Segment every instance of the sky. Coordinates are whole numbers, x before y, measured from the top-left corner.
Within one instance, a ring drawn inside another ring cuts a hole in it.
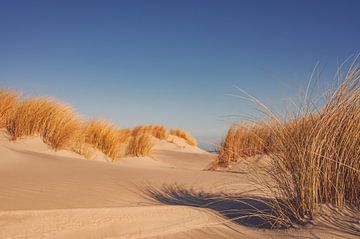
[[[236,86],[257,97],[275,110],[281,110],[285,103],[305,88],[316,65],[320,81],[330,83],[338,65],[350,56],[359,52],[360,40],[359,1],[344,0],[340,1],[239,1],[222,0],[114,1],[38,0],[34,1],[0,0],[0,87],[11,88],[21,91],[25,96],[42,95],[54,97],[73,106],[78,112],[87,117],[105,118],[121,127],[130,127],[142,124],[161,124],[166,126],[183,128],[195,136],[201,144],[219,143],[231,123],[259,114],[253,104],[232,95],[242,95]]]

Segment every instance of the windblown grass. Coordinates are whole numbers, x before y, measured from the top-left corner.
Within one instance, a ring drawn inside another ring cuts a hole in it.
[[[84,124],[82,132],[84,142],[103,152],[107,156],[113,160],[118,160],[121,156],[121,145],[124,139],[123,139],[119,129],[115,126],[103,120],[90,120]]]
[[[217,160],[216,165],[226,167],[242,158],[250,157],[255,156],[261,154],[268,154],[274,152],[272,133],[268,126],[263,124],[239,124],[233,126],[229,129],[225,139],[221,144]]]
[[[133,130],[129,128],[121,128],[123,129],[119,129],[118,132],[119,141],[125,144],[129,141],[133,133]]]
[[[0,128],[6,128],[13,140],[28,136],[41,136],[42,140],[56,150],[65,149],[71,150],[88,158],[92,158],[93,149],[98,149],[108,157],[113,160],[117,160],[126,155],[137,156],[145,156],[150,154],[153,145],[152,140],[152,136],[161,140],[167,139],[168,135],[167,129],[160,125],[155,125],[139,126],[133,129],[127,128],[121,129],[103,120],[96,120],[84,121],[78,117],[72,108],[67,105],[58,102],[52,99],[38,97],[22,100],[15,91],[7,90],[0,90]],[[195,141],[184,132],[182,136],[194,144]]]
[[[170,134],[184,139],[189,145],[196,146],[197,144],[196,140],[189,134],[186,132],[180,129],[171,129],[170,132]]]
[[[159,125],[147,125],[145,126],[139,126],[133,129],[132,131],[133,135],[144,134],[149,134],[161,140],[162,140],[168,137],[167,131],[163,126]]]
[[[17,92],[9,90],[0,90],[0,128],[5,128],[12,116],[19,102],[19,98]]]
[[[302,223],[312,220],[321,210],[321,205],[330,204],[340,209],[345,207],[360,210],[360,69],[358,66],[350,69],[343,81],[339,86],[332,90],[322,107],[311,110],[310,105],[317,105],[309,101],[293,116],[289,119],[278,117],[267,109],[263,110],[272,118],[271,123],[263,123],[245,128],[231,127],[227,136],[220,149],[218,163],[227,167],[231,161],[256,154],[269,154],[272,159],[272,168],[268,170],[264,185],[272,192],[274,198],[279,198],[279,202],[272,205],[279,213],[279,221],[291,221],[291,217]],[[266,107],[262,103],[260,107]],[[253,101],[258,103],[257,98]]]
[[[288,204],[297,217],[303,220],[312,219],[318,210],[320,204],[328,203],[340,208],[348,206],[360,209],[360,68],[356,67],[350,71],[343,82],[329,95],[324,106],[318,110],[310,112],[306,110],[286,124],[273,128],[276,139],[276,152],[273,156],[274,171],[269,174],[277,184],[278,194],[289,199]]]
[[[126,155],[131,156],[141,157],[142,156],[146,156],[150,155],[153,145],[153,143],[150,135],[146,133],[138,132],[140,133],[135,134],[132,136],[128,145]]]
[[[64,149],[71,145],[77,136],[78,131],[80,124],[80,122],[76,114],[72,108],[66,105],[51,99],[43,98],[32,98],[21,102],[18,105],[14,110],[14,112],[6,125],[7,129],[13,140],[26,136],[39,136],[55,150]]]

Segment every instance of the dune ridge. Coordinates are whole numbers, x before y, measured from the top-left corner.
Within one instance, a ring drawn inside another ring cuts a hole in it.
[[[39,136],[55,150],[71,150],[82,155],[86,158],[92,158],[92,153],[93,149],[99,150],[107,156],[112,162],[128,156],[150,156],[153,144],[153,139],[167,140],[170,134],[175,135],[173,130],[167,131],[166,128],[160,125],[143,125],[130,129],[120,128],[113,124],[101,119],[93,119],[87,120],[82,118],[78,114],[71,106],[61,103],[54,99],[43,97],[33,97],[28,99],[24,99],[15,91],[2,89],[0,92],[0,127],[6,128],[11,137],[10,140],[16,140],[28,136]],[[176,130],[177,136],[183,138],[190,146],[196,146],[196,142],[189,134],[184,131]]]

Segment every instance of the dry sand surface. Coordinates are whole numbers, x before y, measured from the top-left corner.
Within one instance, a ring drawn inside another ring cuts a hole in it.
[[[255,186],[251,181],[251,173],[241,172],[217,172],[204,170],[209,164],[214,156],[195,147],[188,146],[175,137],[171,142],[157,141],[151,158],[128,158],[115,163],[107,162],[99,157],[94,157],[101,160],[87,160],[74,153],[65,151],[54,152],[38,138],[28,138],[15,142],[9,142],[5,133],[1,130],[0,141],[0,238],[173,238],[357,238],[359,231],[356,224],[343,224],[338,222],[322,221],[301,229],[269,230],[255,218],[249,219],[247,214],[241,211],[230,214],[223,213],[230,209],[246,209],[251,200],[244,198],[245,203],[228,199],[220,200],[222,193],[240,193],[244,195],[260,195]],[[232,222],[228,220],[235,217],[241,217]]]

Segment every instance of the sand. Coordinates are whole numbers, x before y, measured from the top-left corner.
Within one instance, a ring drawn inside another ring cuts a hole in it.
[[[299,229],[275,230],[265,229],[251,220],[245,219],[231,221],[229,215],[224,214],[224,210],[247,207],[244,203],[232,202],[227,199],[217,200],[225,193],[240,193],[244,195],[261,195],[251,179],[251,174],[244,172],[217,172],[205,170],[215,155],[205,152],[198,148],[186,145],[179,139],[173,138],[171,142],[157,141],[151,157],[137,158],[127,158],[115,163],[98,160],[87,160],[72,152],[64,151],[54,152],[38,138],[28,138],[15,142],[9,142],[5,132],[1,130],[0,139],[0,238],[299,238],[357,238],[359,234],[358,224],[347,227],[337,221],[333,223],[324,220]],[[242,212],[236,216],[247,216]]]

